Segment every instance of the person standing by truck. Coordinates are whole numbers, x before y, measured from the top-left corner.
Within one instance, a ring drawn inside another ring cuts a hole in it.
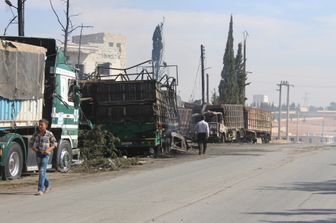
[[[49,156],[56,147],[57,145],[56,139],[53,134],[52,132],[47,130],[49,122],[45,119],[41,119],[39,122],[38,130],[32,137],[30,141],[30,144],[32,149],[36,154],[37,163],[39,172],[38,189],[38,191],[36,195],[42,195],[47,192],[50,188],[50,183],[47,176],[46,172],[49,160]]]
[[[196,125],[197,139],[199,151],[199,155],[201,155],[202,151],[204,155],[206,153],[207,145],[207,141],[209,136],[210,130],[209,132],[209,127],[208,123],[204,120],[204,116],[201,116],[201,119]],[[203,151],[202,150],[201,146],[202,148],[203,146]]]

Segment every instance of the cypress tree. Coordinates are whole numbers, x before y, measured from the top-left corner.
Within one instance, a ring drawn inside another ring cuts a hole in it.
[[[239,102],[239,95],[237,77],[235,70],[235,61],[233,45],[234,44],[233,33],[233,20],[231,15],[230,22],[228,36],[223,61],[224,66],[221,75],[221,80],[219,85],[219,89],[220,101],[225,104],[238,104]]]
[[[160,66],[162,62],[163,46],[162,37],[162,33],[163,23],[157,25],[154,31],[152,39],[153,43],[152,54],[152,60],[154,71],[154,75],[157,80],[161,78],[160,75]]]
[[[239,43],[236,57],[235,62],[235,69],[237,77],[238,90],[239,96],[238,103],[241,104],[245,104],[245,92],[247,76],[244,69],[244,64],[242,50],[242,45],[243,44]]]

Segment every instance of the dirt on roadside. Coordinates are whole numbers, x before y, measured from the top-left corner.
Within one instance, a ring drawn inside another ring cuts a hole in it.
[[[186,162],[220,156],[260,156],[268,152],[272,152],[279,148],[279,145],[270,145],[234,144],[210,144],[206,154],[199,156],[198,154],[198,150],[194,148],[186,152],[177,152],[170,157],[162,158],[157,158],[143,157],[137,158],[139,162],[137,165],[132,165],[112,171],[96,170],[88,171],[80,167],[75,167],[67,173],[61,173],[54,171],[49,171],[48,176],[52,184],[52,187],[69,186],[89,182],[93,180],[97,182],[127,174],[135,174],[142,171],[148,171],[154,169],[175,165]],[[0,181],[0,196],[3,194],[30,194],[36,192],[37,189],[38,173],[34,172],[32,173],[27,173],[18,180],[10,181]],[[305,150],[301,145],[300,150]],[[286,145],[282,145],[282,147],[286,147]],[[311,148],[307,150],[313,150]]]
[[[173,165],[191,160],[199,159],[205,157],[200,157],[196,156],[196,152],[193,151],[183,152],[184,153],[179,152],[175,154],[170,157],[161,158],[141,157],[137,158],[138,162],[135,164],[122,166],[122,167],[111,170],[106,170],[98,168],[88,170],[87,167],[80,166],[75,166],[67,173],[60,173],[56,171],[52,170],[48,170],[48,177],[53,187],[63,186],[76,184],[80,184],[87,181],[91,181],[94,177],[94,181],[104,180],[107,178],[113,178],[125,174],[132,172],[137,173],[135,172],[158,168],[162,168],[169,165]],[[0,194],[7,194],[11,193],[16,194],[28,193],[32,193],[36,192],[37,188],[38,178],[38,172],[30,172],[24,174],[20,179],[14,180],[4,181],[0,181]]]

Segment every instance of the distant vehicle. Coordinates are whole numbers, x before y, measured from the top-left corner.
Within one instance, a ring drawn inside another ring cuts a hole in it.
[[[207,111],[218,112],[222,114],[223,120],[222,122],[220,118],[219,119],[220,127],[219,131],[222,136],[221,137],[221,141],[230,142],[240,142],[244,139],[245,135],[244,122],[243,105],[223,104],[220,105],[208,105],[206,108]]]
[[[36,158],[28,143],[32,135],[37,129],[37,124],[40,119],[44,118],[48,120],[50,129],[54,134],[58,142],[58,146],[51,156],[49,162],[48,169],[52,167],[62,172],[66,172],[70,169],[72,160],[72,155],[76,151],[78,140],[78,122],[79,90],[76,80],[75,69],[66,65],[63,53],[56,46],[56,40],[51,39],[16,37],[0,37],[0,144],[0,167],[2,179],[15,179],[21,176],[22,171],[30,171],[37,170]]]
[[[209,141],[214,142],[225,142],[226,140],[227,129],[225,126],[224,122],[223,113],[219,112],[210,111],[206,111],[203,115],[204,115],[206,121],[208,122],[209,126],[210,133],[209,136]]]
[[[244,107],[244,116],[245,122],[246,136],[245,138],[247,142],[253,142],[253,143],[257,142],[257,138],[261,139],[262,143],[268,143],[271,141],[272,121],[272,116],[271,112],[262,109],[250,107]]]
[[[208,105],[202,109],[203,113],[196,113],[192,114],[191,123],[191,131],[194,135],[194,127],[200,119],[201,115],[205,116],[205,120],[209,123],[210,132],[209,141],[214,142],[249,142],[256,143],[259,138],[264,143],[270,142],[271,138],[272,120],[271,113],[265,110],[241,105],[235,105],[223,104],[221,105]],[[194,108],[194,111],[200,112],[202,107],[198,106],[199,109]],[[193,140],[196,141],[195,134]]]
[[[217,112],[211,111],[206,111],[202,113],[204,114],[197,113],[193,114],[192,117],[192,124],[191,128],[193,133],[193,141],[196,142],[196,132],[195,128],[196,124],[200,121],[202,116],[204,116],[204,120],[208,123],[210,132],[209,135],[209,142],[225,142],[225,135],[227,131],[226,130],[224,123],[223,115],[221,112]]]

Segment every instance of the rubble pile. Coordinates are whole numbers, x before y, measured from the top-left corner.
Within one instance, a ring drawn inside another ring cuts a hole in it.
[[[129,158],[125,156],[122,156],[116,147],[120,142],[119,138],[113,136],[113,134],[98,127],[91,130],[80,130],[79,144],[82,158],[84,159],[82,164],[75,169],[78,171],[94,172],[101,171],[117,170],[123,168],[128,168],[134,165],[140,165],[138,158]]]

